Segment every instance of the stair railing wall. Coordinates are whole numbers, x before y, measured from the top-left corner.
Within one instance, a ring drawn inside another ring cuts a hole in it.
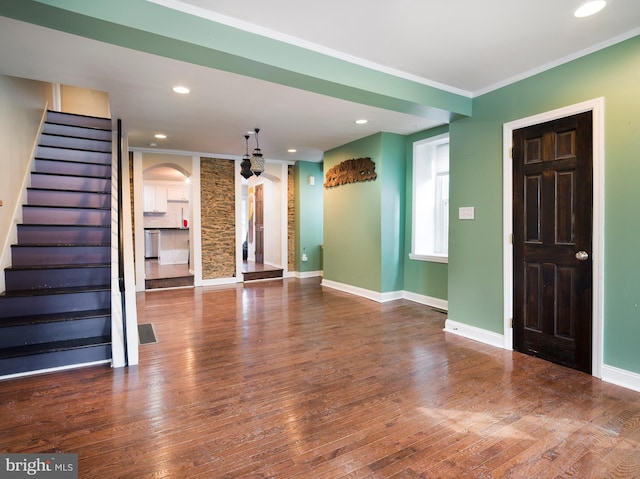
[[[13,209],[11,226],[4,234],[2,248],[0,251],[0,271],[5,271],[3,270],[11,265],[11,245],[17,243],[17,225],[22,222],[22,206],[26,201],[27,189],[31,178],[30,173],[34,168],[36,152],[38,145],[38,141],[43,131],[48,109],[48,104],[46,104],[43,110],[39,126],[34,136],[31,150],[30,159],[23,173],[21,185],[18,191],[20,191],[20,198],[16,198]],[[6,291],[4,274],[0,274],[0,292]]]
[[[112,237],[118,237],[113,243],[112,268],[118,274],[112,276],[112,327],[113,367],[119,367],[138,364],[138,338],[135,290],[134,263],[131,204],[129,183],[130,179],[129,174],[128,155],[123,153],[129,150],[126,136],[122,134],[121,120],[117,120],[117,130],[115,134],[116,151],[113,171],[114,183],[113,181],[114,196],[113,207],[116,214],[112,215],[113,229]]]
[[[122,122],[120,118],[117,121],[117,150],[118,186],[118,282],[121,301],[122,323],[123,340],[125,345],[124,352],[124,360],[125,366],[129,366],[128,349],[128,340],[126,315],[126,304],[124,272],[124,229],[123,202],[122,198],[123,194],[123,189],[122,172],[123,168],[122,155]]]

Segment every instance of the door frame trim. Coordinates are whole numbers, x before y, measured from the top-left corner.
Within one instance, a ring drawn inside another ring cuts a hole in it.
[[[593,300],[592,311],[592,375],[601,379],[603,370],[604,292],[603,277],[604,269],[604,96],[580,103],[505,123],[503,127],[503,262],[504,306],[504,349],[513,350],[513,330],[512,326],[513,310],[513,245],[512,241],[513,227],[513,196],[512,136],[514,130],[574,115],[592,110],[593,119],[593,209],[592,262],[593,266],[592,291]]]

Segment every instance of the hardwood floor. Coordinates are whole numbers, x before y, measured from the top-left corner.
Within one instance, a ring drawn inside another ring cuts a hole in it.
[[[81,478],[465,478],[640,478],[640,393],[604,383],[588,375],[518,353],[500,350],[443,332],[444,315],[405,299],[382,304],[320,287],[318,279],[287,279],[226,287],[170,290],[139,294],[139,323],[152,323],[159,342],[142,346],[140,366],[116,370],[98,367],[0,382],[0,453],[57,452],[78,453]]]

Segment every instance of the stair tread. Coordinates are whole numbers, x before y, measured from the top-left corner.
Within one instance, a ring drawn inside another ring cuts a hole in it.
[[[34,223],[21,223],[16,226],[21,227],[36,227],[40,228],[44,227],[59,228],[69,227],[88,228],[110,228],[112,225],[84,224],[77,224],[73,223],[65,224],[56,224]]]
[[[101,268],[110,267],[112,263],[94,263],[72,264],[58,264],[36,265],[13,266],[5,268],[5,271],[28,271],[51,270],[73,269],[84,268]]]
[[[0,328],[5,327],[17,326],[33,324],[39,324],[86,319],[98,317],[111,316],[111,309],[99,309],[97,310],[89,310],[57,313],[39,314],[18,316],[5,318],[0,319]]]
[[[60,288],[43,288],[22,290],[6,291],[0,293],[0,298],[14,298],[19,297],[42,296],[64,294],[68,294],[88,292],[92,292],[111,291],[111,285],[97,285],[95,286],[80,286]]]
[[[111,336],[99,336],[97,337],[84,338],[46,343],[41,343],[0,349],[0,359],[38,354],[52,353],[67,350],[84,348],[94,346],[111,344]]]
[[[40,187],[28,187],[27,190],[32,191],[54,192],[73,193],[91,194],[106,195],[112,195],[111,191],[92,191],[72,189],[47,188]]]
[[[28,208],[43,208],[62,209],[85,210],[95,210],[110,211],[112,206],[104,207],[80,206],[51,205],[39,204],[35,204],[29,203],[31,204],[25,204],[21,206]]]
[[[73,243],[69,244],[47,243],[34,243],[30,244],[14,244],[10,246],[13,248],[22,248],[45,247],[106,247],[112,245],[109,243]]]
[[[80,136],[65,134],[43,131],[41,136],[75,139],[91,141],[98,141],[111,144],[112,143],[111,139],[91,138]],[[76,128],[81,128],[83,127],[78,127],[74,125],[67,125],[57,124],[61,126],[66,126]],[[45,122],[53,125],[54,123]],[[74,149],[73,147],[69,149]]]
[[[94,131],[107,132],[112,132],[112,129],[100,128],[93,126],[79,125],[66,123],[55,121],[50,120],[46,120],[44,123],[48,125],[60,126],[65,127],[69,127],[88,130]],[[95,116],[90,118],[96,118]]]
[[[67,146],[63,146],[43,144],[39,144],[38,147],[43,148],[54,148],[58,150],[77,151],[92,153],[99,153],[111,155],[112,153],[111,151],[97,150],[93,149],[81,148],[75,148]],[[101,140],[94,140],[97,141],[103,141]]]
[[[37,160],[54,162],[74,164],[73,165],[79,164],[91,166],[111,166],[111,162],[98,163],[94,162],[85,161],[77,160],[79,161],[61,159],[55,158],[50,158],[37,156],[33,159]],[[107,153],[109,152],[104,152]]]
[[[41,172],[35,171],[30,173],[33,175],[38,175],[55,176],[75,178],[81,178],[102,179],[111,179],[111,176],[104,176],[82,175],[78,175],[61,173],[57,173]]]

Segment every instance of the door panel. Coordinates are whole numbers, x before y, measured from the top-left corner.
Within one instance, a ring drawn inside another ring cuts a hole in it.
[[[513,162],[514,288],[514,349],[587,372],[591,372],[592,298],[592,271],[591,256],[593,214],[592,209],[592,113],[586,112],[581,114],[513,131]],[[589,255],[586,259],[575,254],[583,251]]]

